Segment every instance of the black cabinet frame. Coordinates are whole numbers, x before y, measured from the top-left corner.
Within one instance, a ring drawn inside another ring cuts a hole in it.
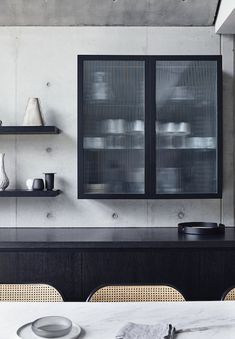
[[[202,198],[206,199],[217,198],[222,198],[222,175],[223,159],[222,152],[223,150],[222,141],[222,56],[220,55],[176,55],[147,56],[101,55],[78,55],[78,72],[77,76],[78,82],[78,93],[77,97],[78,101],[78,166],[78,198],[81,199],[189,199],[193,199]],[[110,194],[84,193],[84,161],[83,138],[83,62],[89,60],[119,60],[145,61],[145,145],[144,149],[145,153],[145,193],[141,194],[128,193],[126,194]],[[156,119],[155,96],[156,83],[155,78],[155,63],[157,60],[188,61],[192,60],[203,61],[217,61],[217,193],[193,193],[171,194],[167,193],[161,194],[156,194],[156,140],[155,123]]]

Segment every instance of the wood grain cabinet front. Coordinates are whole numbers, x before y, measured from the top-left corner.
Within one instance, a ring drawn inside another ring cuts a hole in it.
[[[100,285],[105,284],[167,284],[172,285],[179,289],[184,295],[187,300],[196,300],[200,297],[199,288],[199,268],[200,258],[199,253],[195,250],[165,249],[154,250],[149,249],[135,250],[126,250],[99,250],[87,251],[83,253],[83,287],[84,297],[87,298],[91,291]]]
[[[0,283],[45,283],[53,286],[59,290],[65,301],[85,301],[91,292],[100,285],[107,284],[167,284],[175,286],[185,296],[186,300],[220,300],[223,292],[235,283],[235,248],[172,248],[89,248],[69,249],[65,248],[57,249],[36,249],[21,250],[9,249],[0,251]]]
[[[0,283],[45,283],[53,286],[62,294],[64,301],[78,301],[82,299],[81,284],[81,254],[76,252],[63,250],[43,251],[34,250],[36,251],[32,251],[0,252]]]

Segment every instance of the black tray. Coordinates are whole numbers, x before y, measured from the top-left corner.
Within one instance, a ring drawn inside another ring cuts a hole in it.
[[[186,222],[182,223],[179,223],[178,226],[178,232],[184,234],[203,235],[211,235],[224,234],[225,230],[225,225],[221,224],[206,222]]]

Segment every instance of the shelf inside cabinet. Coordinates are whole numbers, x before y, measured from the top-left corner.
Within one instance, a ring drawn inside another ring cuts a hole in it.
[[[47,190],[40,191],[26,190],[24,190],[18,189],[12,190],[8,189],[10,190],[0,191],[0,197],[55,197],[62,193],[61,192],[60,190],[45,191]]]
[[[112,148],[82,148],[86,151],[133,151],[138,150],[138,151],[142,150],[143,152],[144,148],[143,147],[141,148],[136,148],[138,147],[132,148],[126,148],[128,147],[122,148],[114,147]]]
[[[194,147],[157,147],[156,149],[157,151],[164,150],[169,151],[167,150],[174,151],[216,151],[217,149],[218,148],[212,147],[205,148],[203,147],[196,147],[198,148]]]
[[[21,135],[40,134],[59,134],[60,132],[60,130],[55,126],[0,126],[0,135]]]
[[[111,106],[118,107],[116,106],[123,107],[144,107],[144,106],[143,102],[127,102],[125,103],[112,101],[108,102],[110,101],[88,100],[90,101],[86,100],[88,101],[84,101],[84,105],[89,106],[87,107],[94,106],[101,106],[105,107],[107,106]]]

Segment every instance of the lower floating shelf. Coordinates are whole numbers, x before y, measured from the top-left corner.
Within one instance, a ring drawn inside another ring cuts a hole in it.
[[[45,190],[41,191],[37,191],[23,190],[18,189],[14,190],[10,190],[0,191],[0,197],[54,197],[58,196],[61,192],[60,190],[56,190],[48,191]]]
[[[59,134],[60,132],[60,130],[55,126],[0,126],[0,135],[6,135],[11,134],[15,135],[26,134]]]

